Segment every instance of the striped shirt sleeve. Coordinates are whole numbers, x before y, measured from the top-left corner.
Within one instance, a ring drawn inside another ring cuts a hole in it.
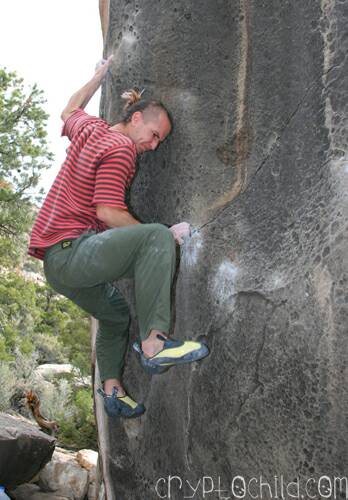
[[[92,204],[96,205],[100,204],[119,208],[127,210],[127,206],[125,203],[126,189],[128,186],[130,178],[134,173],[134,154],[132,150],[129,146],[125,145],[119,147],[111,153],[104,157],[97,169],[94,193]]]
[[[85,126],[95,123],[106,123],[102,119],[89,115],[82,109],[78,108],[70,114],[63,125],[61,136],[66,136],[72,141],[74,137],[78,134],[83,130]]]

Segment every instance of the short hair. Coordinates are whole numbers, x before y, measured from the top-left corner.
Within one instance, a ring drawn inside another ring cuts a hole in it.
[[[122,119],[122,123],[126,124],[126,123],[130,122],[132,116],[136,111],[143,112],[146,110],[151,111],[158,112],[162,111],[165,112],[172,127],[173,123],[172,117],[170,113],[161,101],[153,100],[142,100],[142,92],[136,89],[131,89],[122,93],[121,98],[126,101],[125,105],[123,109]]]

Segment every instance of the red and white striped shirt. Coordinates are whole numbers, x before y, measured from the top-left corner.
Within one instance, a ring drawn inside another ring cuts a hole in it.
[[[78,237],[89,230],[103,231],[109,228],[96,217],[96,208],[98,204],[127,209],[125,202],[125,193],[135,174],[136,147],[130,138],[118,132],[110,130],[110,125],[100,118],[90,116],[79,108],[70,115],[63,126],[62,135],[68,136],[71,142],[67,152],[67,156],[39,212],[32,230],[28,253],[33,256],[43,260],[45,249],[62,240]]]

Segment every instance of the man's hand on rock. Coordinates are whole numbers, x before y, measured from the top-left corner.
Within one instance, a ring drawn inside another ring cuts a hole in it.
[[[106,59],[102,59],[96,64],[95,71],[95,77],[99,78],[101,82],[105,77],[112,62],[114,55],[113,57],[113,54]]]
[[[169,228],[169,229],[172,233],[176,242],[180,245],[184,242],[184,238],[190,235],[190,226],[187,222],[183,222],[174,225]]]

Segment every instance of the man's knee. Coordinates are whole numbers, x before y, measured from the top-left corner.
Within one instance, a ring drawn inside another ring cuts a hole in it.
[[[148,224],[149,228],[148,228],[150,235],[150,240],[155,243],[162,242],[160,243],[169,249],[167,250],[175,251],[175,241],[172,233],[165,225],[157,223]]]

